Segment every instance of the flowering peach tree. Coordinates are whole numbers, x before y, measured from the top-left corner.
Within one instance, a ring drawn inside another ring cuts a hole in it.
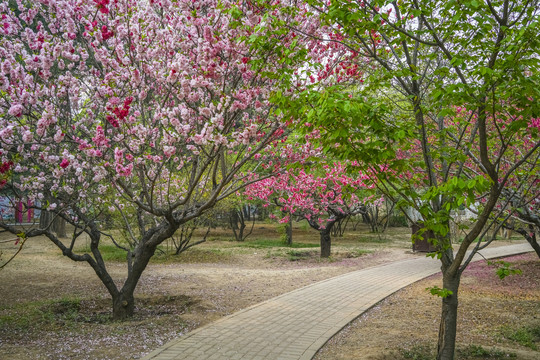
[[[274,170],[266,157],[277,153],[284,127],[268,101],[278,74],[282,76],[289,71],[280,59],[282,55],[271,50],[253,54],[245,40],[261,18],[249,9],[236,6],[234,14],[228,1],[49,0],[0,2],[0,166],[1,195],[12,200],[25,199],[30,206],[66,220],[72,227],[72,236],[63,241],[47,226],[31,225],[17,226],[2,220],[0,227],[24,239],[45,235],[71,260],[89,263],[113,299],[113,317],[118,320],[131,316],[134,310],[134,291],[148,263],[161,243],[172,236],[181,225],[199,216],[229,195]],[[120,285],[108,272],[99,248],[105,239],[126,251],[127,275]],[[127,236],[121,239],[103,228],[104,218],[112,214],[120,220]],[[88,253],[79,249],[80,239],[87,239],[90,245]],[[280,39],[281,44],[287,44],[288,39]]]
[[[245,192],[249,199],[258,199],[263,201],[266,206],[273,205],[278,207],[284,216],[279,219],[280,223],[287,223],[293,218],[300,220],[306,220],[311,227],[319,232],[321,252],[321,257],[329,257],[331,252],[331,230],[335,224],[349,216],[353,216],[365,211],[365,203],[361,195],[366,192],[368,186],[363,182],[367,179],[359,170],[348,172],[346,162],[324,163],[323,155],[315,150],[311,150],[316,157],[314,161],[305,160],[302,167],[293,167],[285,171],[252,184],[247,187]]]

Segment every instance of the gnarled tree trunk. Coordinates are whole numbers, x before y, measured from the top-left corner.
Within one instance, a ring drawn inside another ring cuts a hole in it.
[[[325,227],[321,227],[318,223],[308,220],[311,227],[319,231],[320,237],[320,245],[321,251],[320,258],[328,258],[331,253],[331,235],[332,229],[336,222],[346,217],[346,215],[342,214],[337,214],[335,218],[328,219]]]
[[[131,259],[128,259],[128,276],[123,286],[120,291],[110,292],[113,300],[113,320],[123,320],[133,316],[135,307],[135,303],[134,292],[142,274],[155,252],[157,245],[144,245],[151,241],[150,239],[143,239],[138,247],[134,250],[133,255],[129,252],[128,256],[132,255],[134,259],[131,266]],[[160,235],[159,237],[169,238],[174,232],[174,226],[173,226],[162,232],[170,234],[167,236]]]
[[[332,229],[336,222],[344,218],[345,217],[338,217],[335,219],[329,220],[324,228],[319,228],[320,238],[321,253],[320,258],[328,258],[331,253],[331,235]]]
[[[331,250],[331,240],[330,229],[327,228],[319,230],[320,236],[320,242],[321,252],[320,257],[323,258],[327,258],[330,256]]]
[[[39,227],[40,229],[44,229],[48,228],[51,224],[53,220],[53,214],[46,210],[41,210],[40,217]]]
[[[531,239],[529,240],[528,238],[527,240],[532,247],[535,251],[538,257],[540,258],[540,244],[537,242],[536,237],[537,236],[533,236],[529,238]]]
[[[133,316],[135,307],[135,301],[133,291],[124,293],[122,291],[112,297],[113,307],[113,320],[124,320]]]

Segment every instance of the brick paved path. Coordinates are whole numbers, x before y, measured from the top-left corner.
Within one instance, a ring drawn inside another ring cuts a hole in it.
[[[279,296],[228,316],[206,326],[197,329],[169,343],[147,355],[144,359],[163,360],[167,359],[198,360],[270,359],[275,360],[311,359],[315,354],[335,333],[375,304],[398,290],[419,280],[440,271],[440,261],[422,257],[414,259],[401,261],[349,273],[308,286]],[[487,248],[481,252],[484,257],[493,258],[532,251],[527,243],[507,246]]]

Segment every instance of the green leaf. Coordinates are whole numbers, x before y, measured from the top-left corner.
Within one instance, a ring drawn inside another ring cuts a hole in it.
[[[432,286],[434,287],[429,287],[425,289],[431,293],[431,295],[435,295],[442,298],[446,298],[453,294],[453,292],[449,290],[444,288],[440,288],[437,286]]]
[[[501,280],[508,276],[513,275],[520,275],[523,273],[520,269],[512,267],[512,264],[509,263],[501,260],[502,261],[488,261],[488,265],[497,267],[496,272],[497,275]]]

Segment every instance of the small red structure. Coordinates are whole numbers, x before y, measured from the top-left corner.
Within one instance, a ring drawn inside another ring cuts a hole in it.
[[[32,205],[32,201],[28,200],[25,208],[24,203],[21,199],[16,202],[15,211],[15,223],[31,222],[33,221],[34,213],[34,209],[30,208]]]

